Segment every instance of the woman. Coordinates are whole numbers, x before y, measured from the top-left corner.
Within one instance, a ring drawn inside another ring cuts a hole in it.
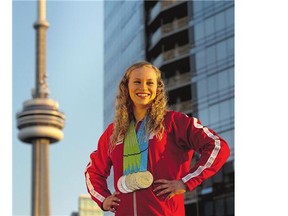
[[[185,215],[184,200],[183,193],[194,189],[206,179],[215,174],[222,166],[229,157],[230,151],[227,143],[212,130],[202,125],[199,120],[181,113],[167,110],[167,99],[161,74],[158,68],[147,62],[139,62],[129,67],[120,82],[115,109],[115,119],[107,128],[99,140],[97,150],[90,154],[90,161],[85,171],[86,185],[92,199],[105,211],[111,211],[119,215],[140,215],[149,216],[154,215]],[[115,191],[112,195],[107,186],[107,181],[112,165],[114,170],[114,185]],[[195,165],[190,169],[192,158],[194,150],[202,155]]]

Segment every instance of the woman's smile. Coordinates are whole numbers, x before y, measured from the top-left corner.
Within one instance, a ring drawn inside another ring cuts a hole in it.
[[[154,100],[156,96],[157,86],[157,77],[156,73],[153,68],[145,67],[146,66],[132,70],[130,75],[128,84],[129,94],[135,108],[138,109],[147,109],[149,104]]]
[[[150,94],[148,93],[136,93],[137,96],[141,98],[145,98],[150,96]]]

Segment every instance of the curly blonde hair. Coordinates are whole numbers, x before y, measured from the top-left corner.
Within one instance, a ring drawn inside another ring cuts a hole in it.
[[[118,140],[123,138],[129,126],[131,120],[134,119],[133,112],[133,103],[130,97],[128,87],[129,77],[132,71],[138,68],[144,67],[148,67],[152,68],[156,72],[157,80],[157,86],[156,97],[152,102],[147,112],[149,119],[146,123],[145,127],[146,129],[146,134],[154,133],[158,139],[162,138],[164,131],[164,125],[163,123],[167,108],[167,95],[165,90],[164,83],[161,77],[161,73],[159,69],[155,66],[150,63],[145,61],[141,61],[130,66],[126,71],[123,77],[120,82],[118,89],[118,93],[116,98],[115,105],[114,129],[110,139],[111,139],[110,146],[110,152],[113,150]]]

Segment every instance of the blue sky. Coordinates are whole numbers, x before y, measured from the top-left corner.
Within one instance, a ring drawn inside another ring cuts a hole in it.
[[[89,155],[96,147],[97,141],[102,132],[103,122],[103,1],[51,1],[47,0],[46,18],[50,26],[46,32],[47,38],[47,80],[50,92],[49,97],[59,102],[59,109],[65,113],[66,119],[64,131],[64,139],[58,143],[50,145],[50,185],[51,215],[70,215],[72,211],[78,211],[78,196],[86,192],[84,177],[84,169],[89,160]],[[35,85],[35,32],[33,25],[37,18],[37,1],[13,1],[12,23],[13,27],[13,53],[12,102],[13,114],[12,130],[13,134],[12,143],[13,163],[12,167],[13,181],[13,215],[30,215],[31,207],[31,197],[32,147],[28,144],[24,144],[17,139],[17,134],[15,114],[23,108],[22,102],[31,98],[31,90]]]

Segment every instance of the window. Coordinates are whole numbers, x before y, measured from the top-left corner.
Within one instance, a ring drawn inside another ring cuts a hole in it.
[[[229,118],[231,116],[230,111],[229,104],[229,100],[224,100],[226,101],[223,101],[220,103],[219,104],[220,117],[221,121],[222,121]]]
[[[230,104],[230,107],[229,105],[230,109],[231,116],[235,117],[234,116],[234,98],[233,98],[229,100]]]
[[[209,65],[215,63],[216,59],[216,50],[215,46],[211,46],[207,48],[206,55],[206,61],[207,65]]]
[[[202,21],[200,24],[199,22],[196,26],[195,24],[195,39],[196,43],[198,41],[202,38],[203,38],[205,34],[204,33],[204,24]]]
[[[205,9],[206,9],[213,6],[214,4],[214,2],[212,1],[204,1],[204,5]]]
[[[218,89],[218,75],[216,74],[213,75],[208,77],[208,94],[212,94],[216,92]]]
[[[206,108],[204,108],[198,111],[199,113],[198,117],[202,124],[203,125],[208,125],[209,123],[209,118],[208,109]]]
[[[213,182],[216,183],[222,183],[223,181],[223,171],[221,168],[213,177]]]
[[[197,12],[201,11],[203,8],[203,6],[202,1],[195,1],[191,2],[193,3],[194,14]]]
[[[225,12],[227,27],[230,27],[234,25],[234,7],[230,8],[227,10]]]
[[[225,28],[225,20],[224,13],[220,13],[216,15],[215,18],[215,30],[216,32],[221,30]]]
[[[230,56],[234,56],[234,37],[232,37],[228,39],[227,42],[227,55]]]
[[[225,212],[224,199],[219,199],[215,201],[215,216],[224,216],[225,214]]]
[[[234,151],[232,151],[234,148],[234,131],[232,128],[231,130],[223,132],[220,134],[219,134],[228,144],[231,150],[232,153]]]
[[[229,85],[228,86],[229,81],[228,78],[229,80],[228,72],[227,70],[223,70],[225,71],[221,71],[218,75],[219,89],[219,91],[227,88]]]
[[[228,71],[229,79],[229,86],[234,86],[234,68],[230,68]]]
[[[213,202],[211,201],[206,201],[208,202],[204,202],[204,216],[212,216],[213,214]]]
[[[234,215],[234,197],[232,196],[228,197],[226,199],[226,211],[227,215]]]
[[[196,66],[197,70],[201,69],[202,68],[205,66],[205,51],[204,50],[197,53],[196,54]]]
[[[197,82],[197,97],[199,101],[199,99],[201,100],[202,98],[207,96],[207,80],[205,79],[203,79]]]
[[[205,23],[205,32],[206,36],[207,36],[215,32],[214,19],[214,17],[209,17],[211,18],[206,19],[204,23]]]
[[[209,107],[209,114],[210,124],[214,124],[219,122],[220,118],[219,117],[219,106],[220,105],[216,104]]]
[[[223,59],[226,59],[227,57],[226,41],[223,41],[217,44],[216,45],[216,49],[217,61],[219,61]]]

